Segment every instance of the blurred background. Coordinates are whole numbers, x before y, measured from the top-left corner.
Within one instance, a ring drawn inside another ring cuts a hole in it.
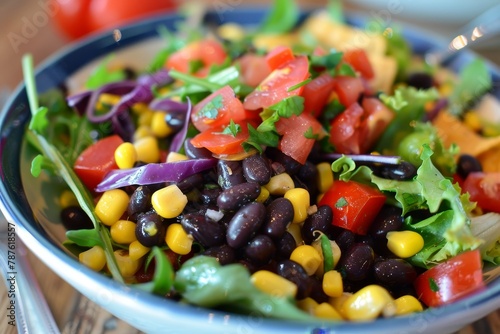
[[[0,0],[0,63],[4,65],[1,71],[0,88],[12,90],[22,79],[20,59],[23,53],[33,53],[36,63],[40,63],[53,53],[79,38],[103,29],[110,29],[155,12],[180,8],[194,1],[169,0],[4,0]],[[445,38],[452,38],[474,17],[497,4],[499,0],[481,0],[477,1],[459,0],[428,0],[416,1],[394,0],[345,0],[342,5],[348,10],[365,13],[372,20],[382,21],[387,24],[410,23],[428,31],[431,35],[439,35]],[[268,6],[270,1],[260,0],[197,0],[202,2],[210,9],[217,11],[230,11],[243,6]],[[500,36],[481,44],[476,50],[489,59],[500,65]],[[298,0],[302,7],[324,6],[328,0]]]

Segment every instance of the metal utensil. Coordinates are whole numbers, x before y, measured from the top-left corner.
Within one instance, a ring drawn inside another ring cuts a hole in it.
[[[470,47],[493,37],[500,33],[500,4],[492,7],[482,14],[476,17],[462,28],[458,35],[452,38],[448,45],[444,47],[442,46],[429,50],[424,56],[425,61],[429,64],[433,65],[442,64],[453,57],[457,52],[465,48]]]

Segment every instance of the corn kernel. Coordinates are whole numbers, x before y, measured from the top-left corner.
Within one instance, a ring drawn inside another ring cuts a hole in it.
[[[352,296],[352,293],[348,292],[344,292],[341,296],[337,297],[332,297],[329,299],[329,303],[336,309],[343,318],[347,318],[346,317],[342,312],[343,312],[342,306],[345,301],[351,296]]]
[[[123,244],[129,244],[134,241],[137,240],[135,232],[136,226],[134,222],[126,220],[119,220],[110,227],[110,233],[112,240],[118,243]]]
[[[310,197],[309,193],[306,189],[302,188],[296,188],[288,190],[284,195],[284,198],[288,199],[292,204],[294,211],[293,223],[300,223],[305,221],[308,215],[307,213],[310,206]]]
[[[423,311],[423,307],[419,300],[413,296],[411,295],[404,295],[394,300],[395,311],[394,315],[398,316],[403,315],[405,315],[417,312]]]
[[[79,262],[92,269],[96,271],[101,271],[106,264],[106,258],[104,250],[99,246],[95,246],[79,254]]]
[[[319,304],[313,299],[311,297],[307,297],[304,299],[300,299],[302,300],[297,301],[297,307],[304,311],[305,312],[310,314],[313,315],[315,310]]]
[[[124,278],[129,278],[135,275],[135,274],[139,269],[142,263],[141,259],[131,259],[127,250],[120,249],[113,252],[120,272]]]
[[[472,130],[477,132],[481,130],[482,126],[481,120],[478,114],[474,112],[468,112],[464,114],[464,124],[466,125]]]
[[[355,293],[345,300],[341,307],[342,307],[341,314],[346,316],[347,320],[360,321],[364,321],[373,320],[380,316],[385,307],[394,300],[386,289],[377,285],[368,285]]]
[[[305,270],[309,276],[313,275],[321,264],[322,264],[322,260],[320,255],[315,248],[309,245],[301,245],[295,248],[290,256],[290,259],[300,264]]]
[[[159,111],[155,111],[151,120],[151,125],[150,123],[151,130],[154,135],[159,138],[164,138],[172,134],[173,130],[168,124],[166,121],[166,116],[165,112]]]
[[[149,126],[141,125],[142,126],[138,126],[134,133],[133,139],[135,143],[136,142],[143,138],[151,136],[152,134],[150,129]]]
[[[133,260],[137,260],[144,256],[145,255],[150,251],[150,248],[143,245],[142,245],[137,239],[129,244],[129,257]]]
[[[268,190],[263,186],[260,187],[261,190],[259,195],[255,200],[256,202],[263,203],[269,198],[270,194]]]
[[[251,275],[251,282],[260,290],[273,296],[282,297],[290,297],[294,298],[297,292],[297,285],[281,276],[272,272],[265,270],[259,270]]]
[[[137,115],[138,115],[144,112],[144,111],[151,110],[147,107],[149,106],[145,103],[139,102],[138,103],[134,103],[131,108],[132,112]]]
[[[343,283],[341,274],[337,270],[332,270],[327,272],[323,275],[322,286],[324,293],[330,297],[338,297],[342,296],[343,292]]]
[[[186,233],[181,224],[177,223],[174,223],[168,226],[165,238],[166,243],[169,248],[175,253],[180,255],[184,255],[188,254],[191,250],[193,241],[192,237]]]
[[[393,231],[389,232],[386,236],[388,241],[387,246],[391,252],[401,258],[407,258],[412,256],[419,252],[423,248],[424,244],[423,237],[419,233],[412,231],[407,230],[405,231]]]
[[[185,155],[180,153],[174,152],[169,152],[166,159],[166,162],[170,162],[183,161],[188,160],[188,157]]]
[[[107,93],[103,93],[99,95],[99,96],[97,104],[97,109],[101,109],[104,105],[111,106],[116,104],[120,102],[121,97],[117,95]]]
[[[297,246],[303,244],[304,241],[303,240],[301,229],[301,225],[299,224],[289,224],[289,225],[287,228],[287,232],[291,234],[293,237],[295,241]]]
[[[160,151],[157,139],[152,136],[147,136],[135,141],[134,145],[137,153],[137,160],[142,162],[149,163],[157,163],[160,159]]]
[[[226,40],[235,41],[241,40],[245,35],[245,31],[244,30],[240,25],[233,23],[228,23],[221,25],[217,30],[220,37]]]
[[[185,207],[188,201],[187,196],[183,194],[177,185],[173,184],[158,190],[153,193],[151,199],[152,205],[154,209],[158,214],[164,218],[174,218],[181,214]]]
[[[319,163],[316,167],[318,171],[318,189],[320,193],[325,193],[332,185],[334,181],[332,167],[331,169],[331,164],[326,162],[321,162],[323,163]]]
[[[271,177],[270,182],[263,186],[269,191],[270,195],[277,195],[282,196],[289,190],[294,188],[295,186],[293,180],[288,173],[282,173]]]
[[[73,192],[68,190],[64,190],[59,198],[59,201],[60,205],[62,208],[66,208],[70,206],[79,206],[78,200],[77,199]]]
[[[124,142],[118,146],[114,153],[115,162],[120,169],[125,169],[132,168],[137,160],[137,153],[133,144],[129,142]]]
[[[314,315],[319,318],[323,318],[333,320],[342,320],[342,317],[335,308],[328,303],[324,302],[320,304],[314,309]]]
[[[120,219],[125,212],[128,206],[129,201],[129,197],[127,193],[120,189],[115,189],[104,192],[98,201],[95,208],[95,212],[98,217],[104,225],[111,226]]]
[[[154,113],[152,110],[148,109],[143,109],[145,110],[142,110],[138,117],[137,122],[138,126],[144,126],[149,128],[150,129],[151,128],[151,124],[154,117]]]

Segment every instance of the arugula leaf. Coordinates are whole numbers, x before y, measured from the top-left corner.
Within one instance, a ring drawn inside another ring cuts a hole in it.
[[[343,56],[343,52],[329,52],[331,53],[321,56],[311,55],[310,58],[310,65],[314,67],[316,66],[319,67],[324,67],[328,70],[332,70],[336,68],[336,67],[340,62]]]
[[[293,29],[296,25],[298,21],[300,12],[298,7],[295,1],[283,0],[274,0],[271,8],[264,20],[261,24],[257,31],[258,33],[271,34],[280,34],[285,33]]]
[[[102,247],[105,246],[97,229],[81,229],[79,230],[70,230],[66,232],[66,237],[71,241],[80,246],[86,247],[90,248],[97,245]]]
[[[141,290],[161,295],[166,295],[170,291],[174,281],[174,270],[171,263],[167,258],[165,254],[159,247],[156,246],[152,248],[151,253],[154,257],[155,261],[155,270],[152,281],[144,283],[136,284],[133,286]]]
[[[108,65],[111,60],[112,56],[110,54],[104,61],[100,63],[90,75],[85,84],[85,87],[90,90],[96,89],[104,85],[109,83],[121,81],[126,79],[126,72],[122,69],[113,69],[115,70],[108,69]]]
[[[452,114],[456,115],[460,115],[492,87],[492,80],[485,62],[481,59],[477,58],[463,68],[460,74],[459,82],[454,87],[449,99],[449,109]]]
[[[343,76],[356,77],[356,72],[354,69],[351,65],[346,63],[342,63],[339,67],[334,69],[334,76]]]

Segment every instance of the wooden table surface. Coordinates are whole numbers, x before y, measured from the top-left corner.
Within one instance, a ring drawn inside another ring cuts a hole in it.
[[[0,64],[4,64],[0,70],[0,90],[4,89],[11,90],[21,81],[22,75],[20,58],[23,53],[30,52],[34,55],[37,64],[67,43],[66,39],[60,34],[54,26],[50,16],[46,23],[39,24],[21,43],[12,43],[13,33],[23,37],[23,24],[31,20],[43,10],[43,5],[49,0],[31,1],[7,0],[0,0]],[[88,300],[63,281],[42,263],[37,257],[30,253],[29,256],[34,270],[61,332],[70,334],[79,333],[118,333],[122,334],[140,332],[121,320],[117,319]],[[500,310],[497,311],[459,331],[458,334],[500,334]],[[5,314],[8,301],[4,285],[0,283],[0,333],[11,334],[18,332],[16,328],[8,325]],[[500,65],[500,48],[488,48],[478,51]],[[321,3],[325,1],[315,1]]]

